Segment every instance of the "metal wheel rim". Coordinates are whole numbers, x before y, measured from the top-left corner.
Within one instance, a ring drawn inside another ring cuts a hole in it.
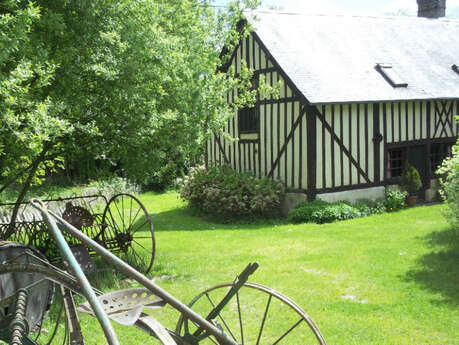
[[[245,287],[251,289],[257,290],[260,292],[268,294],[270,299],[273,297],[290,308],[300,316],[301,322],[305,322],[317,341],[318,344],[323,345],[327,345],[317,326],[314,322],[304,310],[289,298],[285,296],[277,291],[260,284],[247,282],[241,290]],[[234,283],[229,282],[210,287],[199,294],[187,305],[192,308],[195,303],[208,294],[218,289],[231,287]],[[176,331],[178,334],[182,334],[186,327],[186,323],[190,321],[181,315],[176,327]],[[260,342],[261,338],[255,344],[260,345],[264,344]],[[228,333],[226,327],[225,323],[222,328]],[[211,344],[213,343],[218,344],[218,342],[213,341],[207,343]],[[241,341],[241,345],[250,345]],[[274,344],[283,344],[281,341]],[[234,334],[227,334],[232,337]]]
[[[137,236],[133,235],[133,241],[138,245],[135,247],[143,253],[141,258],[130,242],[125,251],[125,253],[131,248],[132,255],[136,256],[136,260],[144,260],[145,266],[134,264],[135,268],[139,268],[145,274],[149,273],[154,263],[155,249],[155,243],[154,228],[150,217],[146,209],[137,197],[127,193],[120,193],[112,197],[108,202],[104,210],[102,221],[104,225],[104,229],[102,233],[102,242],[105,244],[114,237],[125,234],[129,235],[134,234],[140,229],[146,226],[149,227],[144,232],[149,232],[152,236]],[[129,199],[129,218],[125,222],[123,209],[125,204],[124,199]],[[150,240],[151,237],[151,252],[137,241],[139,240]],[[140,223],[140,225],[134,223],[137,219],[141,219],[143,215],[146,219]],[[122,209],[118,208],[117,201],[121,198]],[[118,215],[121,219],[121,225],[115,220]],[[111,211],[111,205],[115,205],[116,210]],[[136,210],[133,210],[133,203],[137,206]]]

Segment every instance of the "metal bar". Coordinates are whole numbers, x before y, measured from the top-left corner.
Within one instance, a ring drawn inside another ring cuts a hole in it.
[[[221,330],[188,307],[166,291],[161,288],[139,272],[117,257],[93,240],[81,232],[63,219],[52,212],[42,208],[37,200],[34,199],[30,201],[32,205],[38,209],[44,214],[48,215],[49,214],[70,234],[92,249],[119,269],[124,273],[135,280],[155,294],[157,296],[163,299],[173,307],[183,314],[189,319],[195,322],[201,327],[216,337],[219,342],[223,345],[240,345],[231,339]]]
[[[54,238],[59,249],[63,257],[68,263],[83,291],[86,298],[90,304],[104,332],[108,342],[111,345],[120,345],[115,332],[96,295],[90,284],[73,254],[61,231],[58,228],[53,218],[51,218],[50,214],[46,209],[43,203],[37,200],[31,200],[31,205],[41,211],[43,217],[48,226],[49,230]],[[54,214],[53,217],[57,217]]]
[[[66,201],[68,200],[87,199],[92,199],[101,198],[105,200],[107,204],[108,202],[107,198],[104,195],[100,194],[93,194],[95,195],[80,196],[76,196],[60,198],[54,198],[42,200],[40,201],[45,202]],[[17,204],[23,205],[28,204],[31,202],[29,201],[25,201],[18,203],[14,202],[0,203],[0,206],[13,206]]]

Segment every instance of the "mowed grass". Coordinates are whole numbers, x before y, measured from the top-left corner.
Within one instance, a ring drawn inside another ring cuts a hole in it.
[[[261,266],[250,279],[279,291],[289,297],[304,309],[317,324],[328,344],[459,344],[459,251],[457,238],[441,215],[441,205],[416,207],[393,213],[323,225],[309,224],[292,225],[274,221],[260,222],[253,224],[219,224],[193,214],[175,193],[158,194],[147,193],[139,196],[151,215],[155,228],[157,251],[152,276],[158,284],[180,300],[187,302],[204,289],[217,284],[230,281],[250,262],[258,262]],[[156,340],[148,337],[132,327],[115,326],[122,344],[158,344]],[[82,315],[81,320],[88,344],[104,344],[103,335],[94,319]],[[152,313],[167,326],[174,329],[179,316],[170,307]],[[105,288],[110,289],[133,285],[128,280]],[[250,311],[261,320],[264,310],[261,304],[261,309]],[[290,340],[287,344],[304,345],[299,341]]]

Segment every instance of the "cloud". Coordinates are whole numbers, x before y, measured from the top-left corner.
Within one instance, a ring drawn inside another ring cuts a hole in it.
[[[413,15],[417,15],[417,5],[416,1],[412,0],[392,0],[387,4],[383,6],[380,10],[381,14],[400,14]]]
[[[410,15],[417,16],[417,5],[416,1],[410,0],[392,0],[386,5],[382,7],[380,13],[383,14],[399,14]],[[446,16],[454,18],[458,18],[459,10],[459,0],[446,0]]]

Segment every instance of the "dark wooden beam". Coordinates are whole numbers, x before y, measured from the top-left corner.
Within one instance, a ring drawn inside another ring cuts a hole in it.
[[[380,131],[380,107],[379,103],[374,103],[373,106],[373,145],[374,153],[373,151],[374,163],[374,182],[379,183],[381,179],[380,174],[380,152],[381,142],[383,137]]]
[[[277,68],[275,67],[267,67],[265,68],[261,68],[257,70],[256,70],[253,72],[255,76],[256,75],[263,74],[272,72],[276,72],[277,70]]]
[[[276,98],[270,99],[260,100],[255,102],[255,105],[270,104],[284,103],[291,102],[299,101],[302,99],[298,97],[283,97],[285,98],[281,98],[275,99]]]
[[[309,201],[315,200],[316,195],[316,187],[317,161],[316,122],[316,116],[314,115],[312,110],[313,106],[307,103],[306,108],[306,117],[307,135],[306,139],[307,147],[307,196]]]
[[[225,149],[224,151],[221,141],[220,143],[220,136],[215,134],[214,133],[215,141],[216,141],[218,145],[218,150],[219,148],[221,155],[222,153],[224,160],[225,158],[225,163],[229,165],[230,164],[232,164],[226,155]]]
[[[431,103],[429,100],[426,105],[426,130],[427,132],[426,137],[429,138],[431,137]]]
[[[416,140],[404,141],[403,142],[389,143],[387,144],[387,148],[391,149],[394,148],[403,148],[413,146],[425,145],[429,143],[445,143],[454,144],[457,139],[456,135],[451,137],[433,138]]]

